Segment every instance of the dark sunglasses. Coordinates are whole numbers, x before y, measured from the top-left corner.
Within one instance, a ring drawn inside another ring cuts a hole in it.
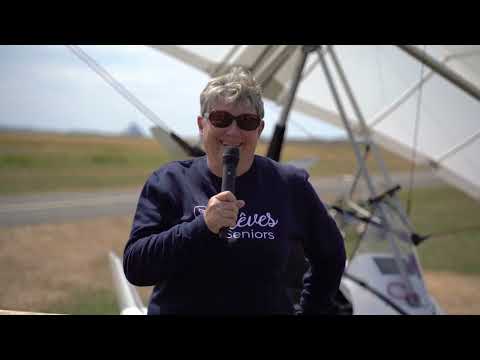
[[[231,125],[234,120],[236,121],[238,127],[243,130],[249,131],[257,129],[260,125],[261,119],[258,115],[252,114],[242,114],[237,116],[233,116],[230,112],[225,111],[216,110],[206,114],[206,118],[210,121],[213,126],[220,128],[225,128]]]

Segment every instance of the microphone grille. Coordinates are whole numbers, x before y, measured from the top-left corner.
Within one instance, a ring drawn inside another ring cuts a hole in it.
[[[223,153],[223,162],[231,162],[238,163],[239,159],[239,151],[238,147],[232,146],[226,146]]]

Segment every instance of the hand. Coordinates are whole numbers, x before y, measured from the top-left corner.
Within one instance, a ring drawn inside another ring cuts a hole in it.
[[[239,209],[246,205],[243,200],[237,200],[233,193],[229,191],[224,191],[210,198],[208,202],[207,207],[204,213],[205,222],[210,231],[216,234],[218,234],[220,230],[225,227],[234,227],[236,224]]]

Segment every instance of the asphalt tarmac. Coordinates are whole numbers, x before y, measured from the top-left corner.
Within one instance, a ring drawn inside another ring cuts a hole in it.
[[[4,227],[51,223],[66,223],[106,216],[119,216],[128,215],[133,216],[141,188],[122,191],[69,192],[64,192],[15,196],[0,196],[0,227]],[[353,180],[353,176],[338,176],[336,177],[320,177],[311,179],[312,184],[321,198],[325,196],[337,196],[344,192],[349,190]],[[415,187],[427,187],[443,183],[441,179],[429,172],[416,172],[415,177]],[[393,173],[391,175],[395,185],[400,184],[404,190],[409,187],[409,173]],[[373,181],[380,188],[385,188],[381,177],[373,176]]]

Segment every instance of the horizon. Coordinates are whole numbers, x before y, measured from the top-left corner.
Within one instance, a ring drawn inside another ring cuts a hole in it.
[[[7,125],[0,125],[0,133],[22,133],[68,135],[78,135],[106,137],[126,137],[151,139],[155,140],[155,138],[151,132],[146,133],[142,131],[141,135],[128,134],[127,131],[128,127],[122,131],[116,132],[102,131],[94,129],[67,129],[69,130],[50,128],[40,128],[18,127]],[[348,138],[343,136],[335,137],[319,137],[313,138],[301,137],[294,137],[290,136],[285,142],[349,142]],[[180,135],[181,138],[190,142],[198,142],[199,138],[198,136]],[[259,142],[266,143],[270,141],[272,138],[262,134],[263,135],[259,138]]]

